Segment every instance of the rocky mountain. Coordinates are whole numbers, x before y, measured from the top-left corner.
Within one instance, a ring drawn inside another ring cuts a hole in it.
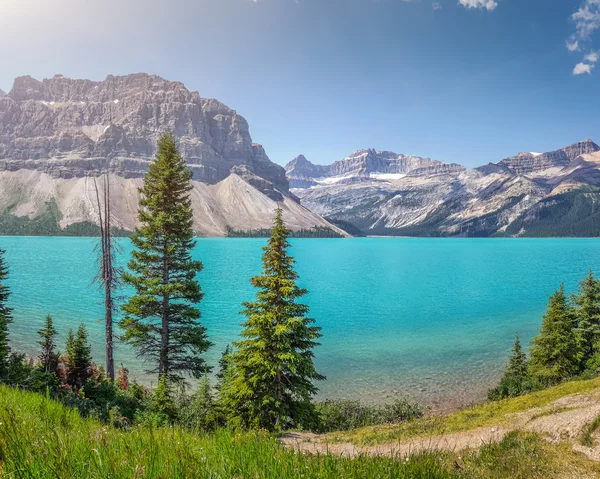
[[[79,223],[96,223],[92,198],[93,178],[106,173],[118,187],[112,189],[118,197],[114,202],[115,223],[129,231],[135,226],[135,212],[137,208],[137,188],[154,155],[158,136],[169,129],[178,137],[181,152],[193,174],[194,189],[192,193],[197,233],[204,235],[225,235],[230,230],[250,230],[270,227],[273,210],[279,205],[284,209],[284,217],[292,229],[333,228],[326,221],[302,207],[291,193],[284,169],[270,161],[262,147],[252,142],[247,121],[235,111],[216,100],[202,98],[181,83],[142,73],[123,76],[109,76],[103,81],[72,79],[59,75],[41,82],[28,76],[17,78],[10,93],[0,96],[0,235],[3,225],[37,221],[49,215],[57,219],[62,228]]]
[[[503,160],[499,163],[505,166],[517,174],[529,174],[547,170],[551,168],[562,168],[566,166],[574,159],[583,154],[592,153],[598,150],[598,146],[590,140],[586,140],[574,144],[560,150],[544,153],[525,152]]]
[[[362,230],[366,234],[383,235],[437,236],[600,236],[600,147],[589,139],[555,151],[544,153],[525,153],[477,168],[468,170],[458,165],[441,163],[426,159],[413,160],[402,170],[392,174],[386,163],[373,167],[365,175],[360,168],[352,170],[341,180],[324,177],[318,179],[306,176],[304,185],[298,182],[298,169],[291,163],[285,167],[293,191],[308,208],[332,221]],[[385,158],[414,158],[385,152]],[[364,153],[358,152],[348,158],[362,157]],[[309,163],[305,158],[301,163]]]
[[[0,97],[6,96],[6,94],[1,88],[0,91]]]
[[[297,157],[285,166],[286,174],[292,188],[305,188],[320,185],[351,183],[372,179],[398,179],[412,172],[425,171],[430,168],[432,173],[437,168],[446,168],[447,166],[438,161],[433,161],[428,158],[400,155],[387,151],[377,151],[373,149],[365,149],[356,152],[344,159],[327,166],[313,164],[302,155]],[[452,168],[465,169],[459,165],[452,165]]]

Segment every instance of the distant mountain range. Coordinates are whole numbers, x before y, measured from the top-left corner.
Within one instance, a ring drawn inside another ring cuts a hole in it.
[[[356,233],[375,235],[440,236],[600,236],[600,147],[589,139],[555,151],[541,153],[527,152],[471,170],[456,164],[447,164],[425,158],[401,155],[387,151],[361,150],[328,166],[314,165],[301,154],[285,166],[286,174],[295,195],[312,211]]]
[[[361,150],[328,166],[314,164],[300,154],[284,168],[270,161],[261,145],[252,142],[246,120],[235,111],[216,100],[202,98],[179,83],[143,73],[123,76],[109,76],[103,81],[71,79],[59,75],[40,81],[27,76],[17,78],[9,94],[0,91],[0,234],[91,234],[96,225],[93,179],[108,173],[112,185],[114,224],[124,231],[132,231],[137,222],[138,188],[155,152],[156,141],[161,133],[171,129],[179,139],[180,149],[194,175],[192,196],[197,234],[209,236],[260,234],[270,227],[274,208],[283,207],[285,220],[292,230],[314,236],[351,234],[439,236],[600,236],[600,147],[589,139],[546,154],[528,152],[474,169],[424,158],[371,149]]]
[[[235,111],[216,100],[201,98],[198,93],[187,90],[182,83],[169,81],[157,76],[142,73],[123,76],[109,76],[103,81],[71,79],[59,75],[41,82],[28,76],[17,78],[9,94],[0,93],[0,234],[85,234],[97,221],[94,200],[93,178],[108,172],[112,183],[114,224],[124,231],[131,231],[137,223],[138,188],[154,154],[157,140],[162,131],[172,130],[178,138],[181,151],[194,175],[192,197],[196,232],[201,235],[223,236],[231,233],[269,228],[275,207],[282,206],[284,219],[292,230],[328,230],[342,232],[302,206],[290,191],[284,169],[270,161],[262,147],[252,142],[246,120]]]

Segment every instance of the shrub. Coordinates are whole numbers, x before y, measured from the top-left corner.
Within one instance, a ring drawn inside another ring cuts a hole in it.
[[[318,432],[328,432],[336,430],[347,430],[367,426],[403,422],[423,416],[423,411],[419,404],[410,402],[405,399],[399,399],[390,404],[382,405],[363,405],[359,401],[345,400],[328,400],[314,405],[319,418],[314,429]]]

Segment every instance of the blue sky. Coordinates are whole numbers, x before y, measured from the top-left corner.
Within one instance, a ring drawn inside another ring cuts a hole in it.
[[[272,160],[283,164],[302,152],[315,163],[330,163],[360,148],[376,148],[476,166],[523,151],[548,151],[587,137],[600,142],[600,62],[596,72],[600,38],[600,0],[168,0],[0,0],[0,87],[8,92],[15,76],[29,74],[40,79],[57,73],[80,78],[102,79],[108,74],[123,74],[144,71],[180,81],[203,96],[217,98],[247,117],[254,141],[263,144]]]

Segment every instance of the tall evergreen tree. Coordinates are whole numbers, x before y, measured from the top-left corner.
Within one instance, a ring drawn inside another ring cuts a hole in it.
[[[576,324],[576,336],[578,343],[580,354],[581,369],[584,369],[590,360],[598,350],[600,338],[600,281],[595,278],[593,272],[590,271],[586,278],[580,282],[579,292],[572,297],[574,308]]]
[[[548,308],[544,316],[540,333],[533,339],[530,354],[530,371],[534,377],[547,384],[552,384],[568,378],[578,371],[578,349],[574,329],[574,315],[565,295],[563,284],[560,288],[550,297]]]
[[[68,334],[66,346],[67,383],[79,389],[84,383],[91,375],[92,358],[91,353],[91,348],[88,342],[88,334],[85,325],[82,323],[74,335],[71,329]]]
[[[10,291],[5,282],[8,276],[8,268],[4,260],[5,251],[0,249],[0,380],[6,380],[9,373],[9,358],[10,354],[9,337],[8,327],[12,321],[12,308],[8,307],[8,299],[10,295]]]
[[[192,259],[191,252],[195,245],[190,195],[192,174],[179,153],[174,136],[168,133],[160,137],[156,157],[144,178],[138,215],[140,224],[131,238],[135,247],[129,266],[130,272],[123,275],[124,282],[135,289],[135,294],[123,307],[125,318],[119,323],[124,332],[123,339],[137,350],[138,355],[155,365],[149,373],[158,373],[159,378],[166,375],[172,380],[181,380],[183,372],[199,378],[208,370],[202,355],[211,345],[206,336],[206,331],[199,321],[201,315],[196,305],[201,301],[203,294],[195,277],[203,268],[202,262]]]
[[[47,373],[55,371],[58,365],[58,355],[56,352],[56,346],[55,339],[57,332],[53,325],[53,319],[49,314],[45,320],[44,327],[38,331],[38,334],[41,339],[38,343],[41,347],[41,352],[38,358],[40,362],[40,367]]]
[[[223,403],[232,417],[248,427],[261,427],[271,430],[285,427],[287,422],[294,422],[298,413],[306,410],[306,406],[317,391],[314,381],[325,379],[315,370],[313,348],[319,344],[315,341],[321,336],[320,328],[314,325],[314,320],[307,317],[308,307],[295,301],[307,294],[307,290],[298,287],[296,283],[298,276],[293,267],[294,259],[288,253],[289,244],[288,239],[289,231],[284,225],[281,209],[277,209],[271,234],[263,255],[263,274],[251,279],[253,286],[259,289],[256,301],[244,303],[245,309],[242,313],[248,318],[243,325],[242,340],[235,343],[236,349],[230,353],[221,392]]]

